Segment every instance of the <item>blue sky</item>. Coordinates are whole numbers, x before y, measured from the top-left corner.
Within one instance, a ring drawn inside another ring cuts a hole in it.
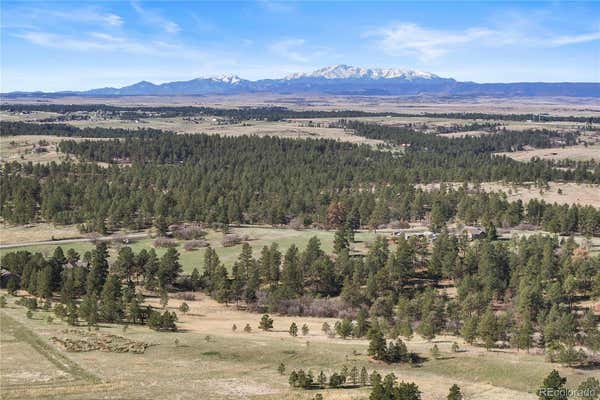
[[[277,78],[293,72],[303,72],[334,64],[345,64],[367,67],[392,67],[424,70],[444,77],[481,82],[546,81],[600,81],[600,2],[389,2],[315,2],[279,2],[267,0],[253,2],[161,1],[35,1],[31,2],[2,0],[1,5],[1,72],[0,90],[77,90],[108,86],[122,86],[142,80],[161,82],[224,74],[236,74],[246,79]]]

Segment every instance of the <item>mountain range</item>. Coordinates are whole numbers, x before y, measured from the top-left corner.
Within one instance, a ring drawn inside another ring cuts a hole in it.
[[[70,96],[74,95],[99,97],[114,96],[166,96],[221,95],[251,93],[299,94],[304,93],[340,95],[419,95],[442,96],[482,96],[505,97],[549,96],[600,97],[600,82],[572,82],[550,83],[541,82],[487,83],[461,82],[451,78],[440,77],[432,73],[412,70],[355,67],[342,64],[319,69],[309,73],[295,73],[279,79],[246,80],[236,75],[226,75],[182,81],[169,82],[160,84],[144,81],[119,88],[108,87],[82,91],[66,91],[49,93],[39,92],[13,92],[2,95],[6,97],[35,96]]]

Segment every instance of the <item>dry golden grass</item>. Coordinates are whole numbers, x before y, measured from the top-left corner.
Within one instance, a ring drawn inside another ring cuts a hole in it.
[[[67,239],[83,237],[75,225],[59,226],[48,223],[34,223],[36,224],[18,225],[0,224],[0,244],[6,244],[30,242],[47,241],[54,239]]]
[[[500,182],[484,182],[479,185],[480,189],[486,192],[499,192],[506,193],[509,201],[521,200],[527,202],[532,199],[540,199],[549,203],[590,205],[596,207],[600,207],[600,185],[594,184],[585,184],[557,182],[550,182],[547,189],[541,189],[532,184],[521,185],[511,184],[507,184]],[[417,186],[427,190],[436,189],[440,187],[440,183],[426,184]],[[446,182],[445,185],[457,188],[462,186],[462,183],[450,182]],[[468,186],[472,189],[475,187],[471,184]]]
[[[24,136],[4,136],[0,137],[0,163],[12,162],[13,161],[25,162],[46,163],[54,161],[58,163],[61,159],[61,155],[57,151],[57,146],[60,141],[65,139],[54,136],[45,136],[28,135]],[[37,152],[33,149],[41,147],[45,148],[46,152]],[[45,141],[48,145],[40,146],[40,141]]]
[[[569,146],[561,148],[535,149],[515,152],[499,153],[500,154],[512,158],[518,161],[528,161],[532,158],[535,157],[546,160],[553,160],[570,159],[580,161],[593,160],[591,159],[600,160],[600,145],[596,145],[582,146],[584,145]]]
[[[144,354],[93,352],[67,353],[46,341],[51,336],[59,336],[67,326],[62,320],[49,324],[44,321],[47,312],[37,311],[32,320],[24,317],[25,309],[14,305],[14,298],[9,298],[9,306],[0,312],[3,345],[24,344],[46,342],[50,347],[41,352],[29,351],[21,359],[19,369],[28,374],[41,370],[41,374],[52,374],[60,366],[44,364],[45,353],[64,358],[75,380],[54,381],[51,385],[31,381],[0,388],[1,398],[29,398],[96,399],[101,392],[106,398],[170,398],[176,393],[179,399],[282,399],[309,400],[319,391],[326,399],[360,399],[368,397],[369,388],[308,391],[288,388],[287,374],[293,369],[324,371],[328,374],[341,369],[343,365],[362,367],[385,374],[392,372],[400,379],[417,383],[423,393],[423,400],[445,398],[450,385],[457,383],[469,399],[497,400],[536,399],[532,393],[551,369],[555,368],[568,378],[572,387],[595,371],[578,371],[543,362],[543,356],[508,350],[488,352],[481,348],[470,346],[453,337],[440,336],[429,342],[417,337],[407,342],[409,349],[427,357],[434,341],[444,356],[438,360],[428,359],[418,369],[404,365],[388,365],[370,360],[366,354],[367,340],[329,339],[320,329],[323,321],[334,322],[325,318],[274,316],[274,329],[268,333],[257,329],[260,315],[221,305],[203,295],[197,295],[197,300],[187,302],[192,309],[184,316],[179,311],[179,333],[162,333],[151,331],[147,327],[130,325],[125,333],[120,325],[101,324],[100,333],[111,333],[152,344]],[[308,336],[291,337],[286,331],[293,320],[300,326],[305,323],[311,328]],[[20,338],[11,333],[6,317],[17,321]],[[4,373],[15,369],[1,357],[0,370]],[[456,340],[464,351],[459,353],[450,353],[451,343]],[[286,365],[286,375],[279,375],[275,369],[281,361]],[[175,310],[182,301],[171,298],[167,308]],[[246,322],[252,326],[252,333],[242,332]],[[149,298],[149,303],[158,307],[157,298]],[[235,323],[239,329],[234,333],[230,327]]]

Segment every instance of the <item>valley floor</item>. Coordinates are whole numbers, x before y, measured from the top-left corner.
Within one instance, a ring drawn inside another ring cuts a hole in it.
[[[346,366],[376,370],[383,374],[393,372],[400,380],[416,382],[423,393],[423,399],[444,399],[449,387],[456,382],[463,390],[467,399],[535,399],[535,391],[546,375],[553,369],[558,369],[572,387],[587,377],[599,375],[597,371],[571,369],[544,362],[543,356],[510,350],[486,351],[482,348],[470,346],[453,337],[437,337],[431,343],[416,337],[407,343],[409,349],[428,359],[421,366],[388,365],[373,361],[366,354],[368,344],[366,340],[329,339],[320,329],[324,321],[333,324],[333,319],[273,316],[275,329],[267,333],[257,329],[260,315],[239,310],[234,306],[226,307],[200,294],[195,294],[197,301],[187,301],[191,310],[185,315],[179,314],[179,333],[159,333],[142,326],[130,325],[125,332],[122,325],[101,324],[99,333],[108,333],[151,344],[144,354],[98,352],[67,352],[50,341],[51,336],[62,337],[70,326],[56,319],[49,324],[46,319],[50,312],[36,311],[32,319],[26,318],[24,308],[16,305],[10,295],[8,307],[0,310],[0,351],[0,397],[4,399],[75,399],[118,398],[137,399],[160,398],[195,399],[311,399],[317,391],[327,399],[368,399],[369,388],[316,390],[290,389],[287,377],[292,369],[311,369],[317,373],[322,370],[329,374]],[[306,323],[311,331],[306,336],[291,337],[287,332],[292,320],[300,326]],[[433,360],[428,352],[434,343],[439,346],[442,357]],[[170,299],[168,308],[175,311],[182,300]],[[463,351],[452,353],[450,347],[453,341],[457,341]],[[280,375],[276,370],[280,362],[286,365],[286,374]],[[242,331],[245,324],[252,325],[252,333]],[[158,299],[148,298],[150,304],[158,307]],[[235,332],[231,329],[234,323],[238,328]]]

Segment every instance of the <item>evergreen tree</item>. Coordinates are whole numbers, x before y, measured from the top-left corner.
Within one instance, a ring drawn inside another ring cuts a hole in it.
[[[497,319],[492,310],[488,309],[482,317],[479,323],[478,328],[478,334],[483,341],[487,350],[493,347],[498,336],[498,332]]]
[[[379,360],[384,360],[386,356],[386,347],[387,345],[383,334],[378,324],[374,324],[370,329],[368,335],[369,341],[368,354]]]
[[[360,385],[362,386],[366,386],[368,382],[368,374],[366,369],[364,366],[361,368],[360,375]]]
[[[121,301],[121,285],[118,276],[114,275],[110,275],[103,286],[100,303],[100,315],[103,320],[109,322],[117,322],[121,320],[123,313],[123,307]]]
[[[269,317],[269,315],[268,314],[264,314],[261,318],[259,325],[259,329],[266,331],[271,330],[273,327],[273,319]]]
[[[162,288],[166,288],[168,285],[172,285],[175,281],[179,274],[182,270],[182,266],[179,262],[179,254],[175,248],[170,247],[161,258],[157,274],[159,286]]]
[[[462,400],[463,398],[460,388],[458,385],[455,384],[450,387],[449,393],[447,397],[447,400]]]
[[[289,329],[289,334],[294,337],[296,337],[298,333],[298,328],[295,322],[292,322]]]
[[[92,326],[96,325],[99,319],[98,301],[96,295],[93,293],[84,295],[79,308],[79,317],[85,321],[86,321],[89,326]]]
[[[283,375],[285,372],[285,365],[282,363],[280,363],[277,369],[280,374]]]
[[[109,269],[108,258],[108,249],[105,242],[100,242],[92,252],[91,255],[91,267],[90,272],[88,275],[86,292],[89,294],[94,293],[99,294],[103,288],[107,278]]]
[[[567,400],[568,398],[565,388],[566,383],[567,379],[560,376],[556,370],[553,370],[544,380],[541,387],[538,389],[537,394],[540,400]]]

